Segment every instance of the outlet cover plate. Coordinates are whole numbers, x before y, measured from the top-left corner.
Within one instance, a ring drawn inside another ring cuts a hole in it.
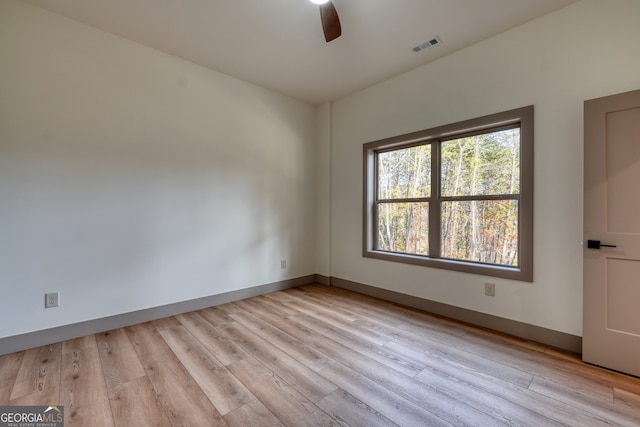
[[[495,297],[495,284],[493,283],[485,283],[485,295],[488,296]]]
[[[54,292],[56,293],[49,293],[45,294],[45,308],[49,308],[58,307],[59,305],[59,292]]]

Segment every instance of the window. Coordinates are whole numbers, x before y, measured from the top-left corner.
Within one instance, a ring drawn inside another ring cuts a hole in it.
[[[522,108],[388,139],[364,144],[364,256],[374,258],[532,282],[533,257],[533,106]]]

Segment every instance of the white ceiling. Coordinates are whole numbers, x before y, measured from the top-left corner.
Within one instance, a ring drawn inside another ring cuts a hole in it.
[[[156,49],[313,104],[334,100],[429,62],[563,7],[577,0],[333,0],[342,24],[342,36],[331,43],[325,43],[320,22],[318,6],[307,0],[22,0],[27,2]],[[416,54],[411,48],[439,35],[443,43]]]

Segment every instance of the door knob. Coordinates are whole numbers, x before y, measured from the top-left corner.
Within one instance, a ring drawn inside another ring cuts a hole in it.
[[[598,240],[588,240],[587,245],[588,248],[591,249],[600,249],[600,247],[607,247],[614,248],[618,246],[614,245],[600,244],[602,243]]]

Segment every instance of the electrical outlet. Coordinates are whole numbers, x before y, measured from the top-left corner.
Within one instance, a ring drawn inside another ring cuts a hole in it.
[[[281,265],[280,263],[281,269],[286,269],[287,267],[287,261],[283,259],[282,261],[281,259]]]
[[[488,296],[494,297],[495,295],[495,284],[493,283],[485,283],[485,295]]]
[[[59,292],[54,292],[56,293],[49,293],[45,294],[45,308],[49,308],[58,307],[59,305]]]

